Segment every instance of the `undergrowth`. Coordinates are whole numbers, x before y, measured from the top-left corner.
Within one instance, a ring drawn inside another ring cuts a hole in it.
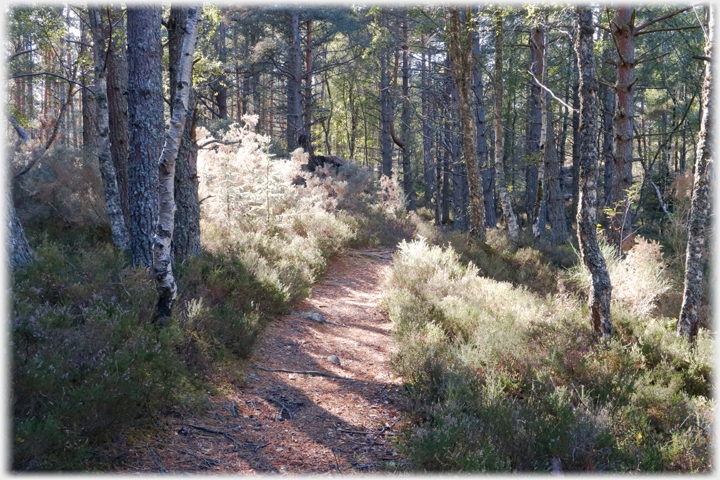
[[[675,320],[651,315],[653,299],[647,285],[663,286],[656,245],[640,242],[641,250],[614,274],[628,277],[625,288],[631,288],[630,277],[645,276],[635,293],[619,297],[611,309],[618,334],[608,341],[592,333],[586,301],[569,290],[553,289],[549,267],[541,261],[523,261],[523,247],[499,247],[495,260],[486,258],[499,240],[490,238],[490,246],[475,246],[465,243],[462,256],[451,247],[432,246],[423,238],[400,246],[384,285],[384,304],[394,324],[398,348],[391,362],[402,377],[410,422],[397,443],[415,471],[547,471],[557,461],[565,471],[707,471],[711,467],[713,399],[709,390],[713,359],[711,333],[702,329],[693,348],[675,334]],[[499,281],[484,275],[501,275],[487,267],[495,262],[527,271],[507,273],[508,281]],[[472,255],[480,259],[480,267],[464,259]],[[569,281],[565,273],[554,276],[561,283]],[[534,275],[543,286],[532,286]]]
[[[411,235],[415,226],[403,210],[396,181],[381,184],[351,162],[338,172],[325,170],[313,175],[301,171],[300,164],[308,158],[300,149],[288,160],[274,160],[267,152],[267,140],[252,132],[255,118],[246,116],[244,126],[230,125],[225,139],[240,142],[200,152],[198,163],[202,198],[202,254],[174,264],[179,293],[170,323],[162,326],[153,323],[157,291],[147,268],[130,266],[129,256],[111,247],[108,226],[96,220],[105,212],[85,197],[58,198],[78,189],[72,178],[56,177],[52,166],[76,161],[79,156],[63,157],[63,152],[51,154],[34,175],[59,187],[43,195],[22,193],[18,210],[28,221],[27,235],[36,254],[34,262],[13,273],[11,314],[12,464],[13,470],[106,470],[113,462],[107,451],[127,440],[129,430],[154,427],[153,414],[179,408],[204,408],[206,396],[219,383],[244,384],[243,369],[261,330],[273,317],[287,311],[289,303],[307,296],[332,256],[351,246],[391,244]],[[63,224],[49,229],[56,210],[69,213]],[[97,171],[81,169],[95,183]],[[304,178],[305,186],[292,184],[297,175]]]

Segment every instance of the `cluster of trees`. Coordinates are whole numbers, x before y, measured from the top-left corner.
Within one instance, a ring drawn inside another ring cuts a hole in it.
[[[486,230],[504,224],[514,239],[524,227],[537,238],[565,244],[575,227],[583,259],[594,277],[593,325],[607,336],[613,331],[608,309],[611,288],[597,244],[597,223],[605,228],[618,251],[638,231],[654,233],[673,220],[667,194],[674,177],[695,167],[694,208],[690,221],[685,302],[678,329],[690,337],[697,324],[708,201],[710,56],[713,24],[711,9],[691,6],[593,7],[522,6],[324,7],[203,6],[189,91],[177,87],[190,6],[151,7],[107,5],[85,8],[69,5],[10,6],[7,39],[9,119],[18,136],[37,143],[36,152],[16,162],[14,177],[28,171],[53,142],[98,152],[108,213],[116,246],[129,250],[134,264],[153,266],[153,248],[171,250],[177,260],[200,252],[199,211],[195,160],[199,148],[192,132],[200,124],[217,133],[247,113],[258,115],[256,130],[271,137],[271,152],[287,156],[303,134],[328,155],[342,155],[383,175],[401,178],[408,211],[426,209],[438,225],[450,225],[482,240]],[[166,130],[176,129],[175,104],[182,91],[189,93],[175,171],[159,166]],[[11,261],[19,264],[29,257],[29,249],[13,236]],[[155,247],[152,238],[164,238],[163,248]],[[171,271],[168,255],[161,271]]]

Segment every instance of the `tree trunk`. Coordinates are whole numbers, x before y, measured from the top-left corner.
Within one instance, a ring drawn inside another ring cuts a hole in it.
[[[127,10],[128,50],[128,106],[130,129],[130,143],[128,163],[129,201],[131,221],[129,226],[132,261],[134,265],[151,266],[153,261],[152,252],[152,241],[158,217],[159,206],[158,191],[158,160],[163,147],[164,121],[164,109],[162,75],[161,6],[144,7],[132,4]]]
[[[579,132],[580,134],[579,125],[580,121],[579,106],[579,85],[575,84],[573,87],[573,110],[574,108],[572,124],[573,134],[572,157],[570,194],[571,196],[571,211],[575,214],[578,208],[579,182],[579,164],[580,154],[579,147],[580,143]]]
[[[634,54],[635,40],[634,21],[635,17],[634,10],[628,6],[622,6],[617,8],[615,17],[611,23],[612,34],[618,51],[619,57],[617,64],[617,79],[615,90],[617,96],[614,128],[614,141],[613,190],[612,194],[613,202],[619,206],[614,219],[611,234],[612,240],[620,252],[623,241],[631,232],[631,215],[630,200],[628,192],[632,185],[633,133],[634,99],[632,87],[635,82],[635,63]]]
[[[561,166],[556,147],[553,123],[552,109],[548,107],[546,115],[547,120],[547,136],[544,155],[545,169],[544,174],[547,193],[546,207],[551,233],[551,242],[554,244],[561,244],[566,243],[568,239],[568,235],[565,204],[560,177],[561,175]]]
[[[613,198],[612,194],[613,186],[613,168],[614,164],[613,157],[613,117],[615,109],[615,93],[609,88],[605,88],[603,115],[603,141],[604,173],[604,197],[603,206],[612,208]]]
[[[697,333],[699,312],[703,293],[703,271],[706,250],[705,245],[712,176],[712,163],[711,158],[714,142],[713,129],[714,123],[712,91],[712,82],[713,64],[708,60],[705,65],[705,73],[702,91],[702,112],[701,127],[697,147],[693,190],[689,223],[683,300],[678,325],[678,333],[692,340]],[[706,58],[713,58],[714,23],[715,6],[711,3],[709,10],[708,38],[706,38],[705,54]]]
[[[526,131],[526,143],[525,147],[526,167],[525,173],[526,177],[526,195],[525,206],[528,224],[533,224],[535,206],[537,202],[538,188],[538,171],[541,158],[539,151],[539,146],[542,128],[541,88],[534,80],[530,84],[528,123],[528,127]],[[544,36],[541,27],[533,27],[530,32],[531,70],[537,79],[542,81],[544,72],[545,57]]]
[[[612,287],[606,265],[597,241],[597,164],[598,160],[597,141],[597,81],[595,77],[594,44],[593,36],[595,30],[591,9],[587,6],[580,6],[575,8],[578,18],[577,35],[575,41],[575,48],[578,60],[579,82],[580,122],[578,151],[580,156],[579,169],[579,202],[577,214],[577,230],[581,256],[592,277],[592,285],[590,297],[591,321],[593,329],[608,338],[613,332],[610,309]]]
[[[510,236],[513,240],[518,240],[519,234],[517,220],[512,208],[511,199],[506,186],[504,166],[503,161],[504,153],[502,121],[503,83],[502,75],[503,65],[503,53],[502,44],[504,35],[503,32],[502,12],[499,8],[494,11],[495,19],[495,44],[496,46],[494,80],[493,84],[495,92],[494,118],[495,126],[495,155],[496,183],[504,215],[507,223]]]
[[[86,150],[90,150],[94,151],[96,149],[97,135],[97,108],[94,94],[89,93],[87,88],[81,88],[83,139],[83,146]],[[87,50],[88,32],[85,22],[80,22],[81,29],[81,33],[80,37],[82,42],[80,46],[80,51],[83,56],[87,54]],[[87,75],[83,72],[80,81],[83,86],[87,86],[92,81],[88,81]]]
[[[93,40],[94,72],[94,90],[97,108],[98,132],[96,147],[105,196],[106,206],[112,232],[113,244],[121,250],[126,251],[129,245],[127,228],[121,207],[120,194],[117,181],[115,168],[113,164],[110,146],[110,136],[107,85],[107,74],[105,49],[100,10],[97,6],[89,8],[89,17]]]
[[[200,206],[198,194],[197,158],[198,147],[194,135],[197,111],[195,107],[195,93],[193,88],[191,74],[187,109],[188,113],[176,161],[174,196],[177,209],[175,213],[172,247],[175,260],[179,261],[191,256],[196,256],[201,253],[200,232]],[[185,27],[189,8],[185,6],[172,6],[168,31],[170,78],[170,93],[171,105],[174,105],[178,81],[177,77],[183,44]]]
[[[535,200],[531,217],[533,235],[536,239],[545,233],[546,206],[545,202],[546,192],[545,165],[548,161],[548,146],[549,142],[548,131],[552,129],[550,107],[549,101],[550,97],[548,92],[539,92],[541,126],[540,124],[540,140],[537,147],[539,153],[536,168],[536,175]],[[544,74],[546,67],[546,50],[544,34],[540,28],[534,28],[531,48],[537,49],[534,60],[540,66],[534,76],[544,83]]]
[[[304,121],[303,132],[309,139],[311,135],[312,113],[311,107],[312,99],[312,21],[308,20],[306,23],[306,32],[305,71],[304,75],[305,79],[304,100]],[[328,154],[331,154],[328,149]]]
[[[128,147],[129,139],[128,106],[126,94],[128,86],[128,66],[125,48],[126,29],[124,23],[124,14],[119,8],[108,5],[111,10],[110,18],[113,23],[113,27],[109,33],[110,48],[107,55],[108,85],[108,101],[111,150],[113,162],[115,168],[120,195],[121,206],[126,225],[130,225],[130,216],[128,192]]]
[[[171,241],[173,237],[175,207],[174,190],[175,165],[188,113],[188,99],[191,89],[193,59],[202,7],[195,5],[190,5],[187,12],[187,20],[177,76],[176,93],[173,105],[170,127],[165,137],[165,143],[159,162],[159,192],[160,204],[157,228],[152,243],[153,260],[152,264],[158,296],[157,318],[170,317],[172,307],[177,295],[177,288],[172,269]]]
[[[433,131],[431,123],[430,112],[431,107],[430,102],[430,81],[427,69],[427,58],[423,36],[423,47],[421,67],[421,98],[423,143],[423,159],[424,185],[425,191],[424,198],[426,207],[430,207],[430,200],[435,189],[434,181],[435,177],[434,172],[433,143]]]
[[[227,119],[227,82],[225,74],[220,74],[214,81],[212,85],[219,119]],[[217,27],[217,36],[215,46],[221,68],[224,68],[227,61],[226,34],[226,29],[225,20],[223,17]]]
[[[407,15],[403,21],[402,32],[403,32],[402,61],[402,93],[403,97],[401,119],[402,123],[401,128],[402,141],[406,147],[402,149],[403,179],[403,187],[406,199],[406,209],[408,212],[416,210],[416,205],[412,167],[409,149],[410,123],[409,73],[408,20]]]
[[[390,124],[392,120],[390,109],[391,108],[389,96],[389,78],[387,70],[387,52],[383,50],[380,56],[380,66],[381,70],[380,75],[381,115],[381,143],[382,165],[382,175],[392,177],[392,157],[393,143],[390,132]]]
[[[482,187],[485,223],[486,227],[496,228],[496,219],[494,201],[494,168],[489,164],[484,101],[483,85],[481,72],[479,67],[480,61],[479,57],[480,51],[480,39],[476,28],[472,30],[473,40],[472,89],[474,96],[474,116],[476,136],[476,147],[477,165],[480,172]],[[473,14],[477,13],[473,10]]]
[[[485,239],[485,215],[484,196],[480,166],[476,153],[476,124],[477,118],[473,116],[470,94],[470,89],[472,84],[474,36],[470,33],[474,30],[471,26],[472,18],[472,9],[467,5],[465,15],[465,21],[461,28],[460,14],[457,8],[450,8],[450,48],[454,61],[455,66],[454,71],[458,94],[463,133],[463,147],[467,173],[467,179],[470,201],[470,234],[481,241]]]

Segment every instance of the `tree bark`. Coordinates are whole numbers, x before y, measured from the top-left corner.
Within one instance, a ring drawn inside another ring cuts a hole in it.
[[[506,186],[504,166],[503,161],[504,153],[502,121],[503,83],[502,75],[503,65],[503,52],[502,45],[504,36],[503,31],[502,11],[499,8],[494,11],[495,21],[495,47],[496,45],[494,80],[493,84],[495,92],[494,118],[495,126],[495,157],[496,183],[504,215],[507,223],[510,236],[513,240],[518,240],[519,234],[517,220],[513,210],[509,193]]]
[[[113,164],[110,146],[110,135],[107,84],[106,54],[99,6],[92,6],[88,9],[93,42],[94,70],[94,90],[97,108],[98,128],[98,133],[96,145],[101,175],[103,182],[106,206],[112,232],[113,244],[121,250],[125,251],[129,248],[128,232],[122,210],[115,168]]]
[[[598,111],[597,96],[598,83],[595,77],[595,63],[593,50],[594,42],[593,37],[595,29],[591,9],[587,6],[578,6],[576,10],[578,21],[575,48],[578,62],[580,115],[579,142],[579,202],[577,214],[577,228],[579,244],[582,260],[590,272],[592,279],[592,285],[590,297],[591,323],[594,330],[607,337],[613,334],[610,306],[612,288],[605,261],[597,241],[597,164],[598,160],[597,141],[597,115]]]
[[[403,187],[406,199],[406,209],[408,212],[416,210],[416,204],[414,188],[414,183],[411,160],[408,144],[410,133],[410,108],[409,85],[409,57],[408,34],[408,27],[409,17],[406,15],[403,21],[402,31],[403,35],[402,58],[402,93],[403,97],[401,119],[402,123],[401,128],[402,141],[406,147],[402,149],[403,179]]]
[[[425,204],[428,208],[435,189],[435,183],[433,149],[433,131],[431,123],[430,112],[431,107],[429,97],[430,81],[427,66],[427,57],[425,49],[424,36],[422,37],[423,47],[421,66],[421,102],[422,120],[423,142],[423,166],[425,195],[424,193]]]
[[[532,163],[536,163],[535,174],[535,201],[533,207],[531,219],[533,235],[536,239],[545,233],[546,203],[545,205],[546,193],[545,164],[548,160],[548,130],[552,128],[550,115],[549,92],[538,92],[541,123],[540,128],[540,137],[537,148],[539,154],[537,160],[533,159]],[[531,47],[536,50],[534,61],[541,66],[534,73],[536,78],[545,83],[544,75],[546,67],[546,50],[544,34],[540,28],[534,28]]]
[[[603,141],[604,173],[604,197],[603,206],[612,208],[613,198],[612,194],[613,188],[613,168],[614,164],[613,157],[613,117],[615,110],[615,93],[609,88],[605,88],[603,115]]]
[[[88,88],[81,88],[82,114],[82,123],[83,131],[82,135],[83,141],[83,147],[88,150],[95,150],[97,139],[97,110],[96,101],[94,95],[88,92]],[[88,32],[85,22],[80,22],[81,30],[81,37],[80,53],[83,57],[88,54],[88,48],[86,43],[88,39]],[[87,86],[89,82],[86,74],[83,72],[80,81],[83,87]]]
[[[113,26],[108,33],[109,49],[107,57],[108,106],[110,119],[110,138],[113,163],[115,167],[120,196],[121,206],[126,225],[130,225],[130,216],[128,192],[128,145],[129,139],[128,106],[126,94],[128,87],[128,66],[125,48],[126,42],[126,31],[123,18],[124,14],[119,8],[108,5]]]
[[[387,70],[387,53],[384,48],[380,55],[380,85],[381,107],[381,144],[382,166],[382,175],[392,177],[392,157],[393,143],[390,132],[390,124],[392,121],[391,109],[389,94],[389,76]]]
[[[612,196],[614,204],[619,205],[613,223],[611,231],[611,240],[620,252],[624,240],[631,232],[631,220],[632,213],[628,191],[632,185],[633,133],[634,99],[632,87],[635,82],[635,62],[634,55],[635,41],[634,10],[628,6],[622,6],[617,8],[615,17],[611,23],[611,29],[618,52],[619,58],[617,64],[617,79],[615,87],[616,99],[614,142],[613,189]]]
[[[162,76],[161,11],[159,6],[144,7],[132,4],[127,10],[128,50],[128,108],[130,127],[130,140],[128,170],[130,215],[131,221],[129,226],[132,261],[134,265],[151,266],[153,261],[152,252],[152,239],[154,234],[159,211],[158,188],[158,160],[163,147],[164,121],[164,112]]]
[[[494,167],[489,162],[486,128],[484,97],[482,78],[480,67],[480,39],[477,29],[472,29],[473,40],[472,89],[474,96],[474,114],[476,137],[476,151],[477,165],[480,172],[482,186],[485,222],[486,227],[495,228],[497,223],[495,211],[494,196]]]
[[[709,60],[705,65],[705,72],[702,90],[702,118],[696,153],[696,158],[690,216],[688,227],[688,245],[687,245],[683,300],[677,328],[679,334],[691,340],[696,336],[698,328],[698,319],[703,293],[703,269],[705,261],[708,212],[710,205],[710,195],[712,176],[712,165],[711,156],[714,144],[713,128],[714,124],[712,89],[713,65]],[[706,58],[712,58],[714,35],[714,25],[715,5],[709,4],[708,38],[706,38],[705,53]]]
[[[174,190],[175,165],[188,113],[188,98],[191,90],[192,72],[194,53],[202,7],[195,5],[188,6],[185,32],[177,76],[176,93],[172,108],[173,112],[170,123],[170,127],[165,137],[165,143],[159,161],[159,190],[160,206],[157,227],[152,244],[153,261],[152,265],[158,294],[157,318],[169,317],[177,294],[177,288],[172,269],[171,241],[173,237],[175,207]]]
[[[539,146],[542,128],[541,89],[537,82],[531,81],[529,99],[528,127],[526,131],[526,143],[525,147],[526,167],[525,173],[526,177],[526,192],[525,209],[528,223],[532,224],[535,216],[534,212],[538,193],[538,171],[541,158],[539,151]],[[541,28],[536,26],[530,30],[531,70],[536,78],[542,81],[544,73],[544,36]]]
[[[551,234],[551,243],[556,244],[563,244],[567,242],[568,235],[565,202],[561,182],[561,167],[560,160],[557,153],[553,124],[552,108],[548,108],[546,113],[547,123],[547,133],[544,156],[544,175],[547,194],[546,205]]]
[[[480,240],[484,240],[486,232],[484,199],[480,166],[476,153],[476,124],[477,118],[473,116],[473,112],[470,97],[470,89],[472,85],[474,37],[471,32],[472,12],[470,5],[466,6],[465,23],[461,27],[460,13],[456,7],[450,8],[450,49],[455,65],[454,71],[459,99],[460,113],[462,119],[464,156],[467,168],[467,179],[470,201],[470,234]]]
[[[190,80],[187,110],[188,114],[185,124],[176,162],[174,195],[176,206],[172,244],[173,254],[176,261],[180,261],[191,256],[196,256],[201,253],[200,232],[200,206],[198,194],[197,156],[198,148],[194,134],[196,121],[195,94],[192,84],[192,73]],[[184,34],[189,8],[185,6],[172,6],[170,14],[170,19],[168,31],[171,105],[175,103],[178,80],[177,74],[183,46]]]

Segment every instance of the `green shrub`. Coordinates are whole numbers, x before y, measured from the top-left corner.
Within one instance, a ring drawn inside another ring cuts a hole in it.
[[[543,296],[522,286],[478,276],[484,272],[472,263],[465,265],[453,249],[429,245],[424,239],[401,244],[385,282],[384,304],[394,325],[398,348],[392,359],[393,368],[404,379],[403,391],[412,423],[398,440],[398,446],[408,457],[413,469],[435,471],[546,471],[554,459],[566,470],[636,471],[707,470],[710,465],[712,402],[710,394],[712,336],[703,330],[692,348],[674,333],[674,320],[650,317],[637,306],[647,305],[646,292],[636,297],[643,302],[618,302],[611,307],[618,334],[608,341],[591,331],[586,302],[567,293]],[[529,278],[540,264],[530,261],[536,254],[508,244],[510,251],[497,253],[518,262],[515,278]]]

